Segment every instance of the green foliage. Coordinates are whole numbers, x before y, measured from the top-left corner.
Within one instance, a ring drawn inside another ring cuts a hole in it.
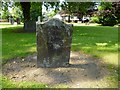
[[[29,2],[30,5],[27,4],[25,4],[25,2],[22,2],[21,5],[23,9],[23,15],[24,15],[24,19],[27,20],[27,18],[28,18],[28,21],[30,18],[31,20],[37,20],[38,16],[41,16],[41,22],[43,18],[43,15],[42,15],[42,5],[44,5],[46,8],[47,10],[52,7],[52,8],[55,7],[55,11],[58,10],[59,7],[59,2],[31,2],[31,3]],[[29,10],[31,11],[29,12]],[[30,16],[30,17],[29,16]],[[28,17],[29,17],[29,18]]]
[[[45,2],[44,6],[47,8],[48,11],[48,8],[54,8],[55,12],[59,10],[60,4],[59,4],[60,2],[58,1],[58,2]],[[49,6],[46,6],[45,4],[49,5]],[[49,7],[49,6],[51,6]]]
[[[113,26],[117,24],[118,23],[118,19],[115,13],[115,9],[112,5],[112,2],[102,2],[99,8],[99,14],[98,19],[99,17],[99,23],[103,25],[104,26]]]
[[[95,4],[92,2],[64,2],[61,6],[61,7],[65,12],[65,13],[69,14],[68,18],[68,22],[70,22],[70,15],[79,14],[79,18],[81,16],[82,18],[82,16],[87,14],[88,10],[88,8],[89,8]]]
[[[114,7],[115,11],[115,15],[117,18],[119,24],[120,22],[120,3],[118,2],[113,2],[112,5]]]
[[[19,56],[20,57],[25,56],[32,53],[36,52],[36,42],[35,44],[36,38],[35,33],[24,33],[22,27],[20,26],[21,27],[16,27],[6,28],[2,29],[2,52],[3,58],[2,56],[3,62],[3,63],[7,62],[5,61],[11,58],[14,58]],[[15,42],[12,42],[13,41]]]
[[[98,9],[101,10],[107,10],[110,9],[108,10],[112,9],[112,2],[101,2],[101,3]]]
[[[70,14],[77,12],[79,13],[80,12],[82,14],[86,14],[87,13],[87,9],[94,5],[94,3],[92,2],[64,2],[61,6],[63,10],[65,10]]]
[[[23,19],[23,15],[22,11],[21,6],[14,6],[12,9],[11,15],[15,17],[16,18],[18,18]]]
[[[108,10],[108,12],[106,11],[100,14],[103,14],[103,16],[99,16],[99,24],[102,24],[104,26],[113,26],[117,24],[117,19],[115,15],[111,13],[110,14]]]
[[[99,22],[99,18],[96,16],[93,17],[92,16],[90,22],[94,23],[98,23]]]
[[[8,16],[11,14],[7,11],[9,10],[5,11],[2,13],[2,19],[8,19]]]
[[[11,2],[13,1],[9,2],[3,1],[2,4],[2,9],[1,13],[2,15],[2,19],[7,19],[10,17],[8,16],[13,16],[16,21],[16,17],[17,18],[23,19],[23,15],[21,7],[19,3],[20,2]],[[8,8],[11,8],[11,10],[10,12]]]
[[[55,11],[54,10],[49,13],[47,13],[47,16],[51,18],[55,15],[56,15]]]
[[[7,19],[10,14],[9,10],[8,12],[8,7],[11,7],[8,5],[10,4],[4,1],[2,1],[1,11],[2,17],[3,19]]]
[[[42,14],[42,2],[33,2],[31,3],[30,14],[31,20],[37,21],[38,16],[41,16]]]

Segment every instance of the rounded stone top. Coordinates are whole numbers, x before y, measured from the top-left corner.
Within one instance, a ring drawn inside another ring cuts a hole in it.
[[[69,31],[70,29],[70,32],[73,28],[72,29],[73,25],[71,24],[67,24],[60,20],[60,19],[57,18],[53,18],[48,21],[44,22],[36,22],[36,25],[38,25],[42,28],[49,30],[52,28],[55,28],[53,29],[57,28],[59,30],[64,30]]]
[[[43,24],[45,24],[49,26],[49,25],[52,26],[61,26],[65,25],[63,24],[68,25],[66,24],[59,19],[55,18],[53,18],[48,21]]]

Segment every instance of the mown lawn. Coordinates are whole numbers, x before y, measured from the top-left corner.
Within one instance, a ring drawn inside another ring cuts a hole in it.
[[[6,28],[2,29],[2,55],[3,63],[7,62],[5,61],[12,58],[13,58],[25,56],[29,54],[31,54],[35,52],[36,52],[36,38],[35,33],[26,33],[22,31],[22,27],[20,26],[21,27],[16,27]],[[20,32],[17,32],[18,31]]]
[[[93,56],[97,58],[100,58],[105,65],[107,65],[107,66],[112,73],[113,71],[113,77],[109,77],[110,80],[114,81],[113,84],[116,84],[117,80],[118,66],[118,31],[117,27],[99,26],[74,26],[72,42],[72,46],[71,50],[74,51],[81,51],[85,53],[91,54]],[[15,27],[3,28],[2,31],[2,55],[3,63],[6,63],[7,60],[18,57],[23,57],[27,55],[32,54],[36,52],[36,33],[26,33],[21,31],[22,26],[17,26],[19,27]],[[7,83],[5,82],[4,81],[7,81],[4,77],[3,80],[5,86],[7,87],[6,85],[9,81]],[[9,87],[11,86],[9,85],[8,85]],[[34,88],[34,85],[33,86]]]
[[[118,64],[118,28],[116,27],[99,26],[87,26],[89,27],[81,26],[78,26],[74,27],[73,37],[72,48],[73,51],[82,51],[86,53],[90,54],[96,57],[103,59],[103,61],[107,64],[111,64],[115,66],[119,65]]]

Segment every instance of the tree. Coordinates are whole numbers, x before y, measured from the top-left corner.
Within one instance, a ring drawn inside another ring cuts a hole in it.
[[[32,3],[30,2],[20,2],[20,4],[22,8],[24,19],[24,30],[27,31],[35,31],[35,21],[32,21],[37,19],[36,18],[39,16],[41,17],[40,21],[41,20],[42,21],[42,5],[45,5],[46,5],[47,8],[49,4],[50,5],[53,7],[55,4],[56,7],[54,8],[58,7],[56,6],[58,2],[46,2],[48,3],[44,2],[44,4],[43,3],[43,2]],[[30,16],[34,15],[32,14],[37,14],[35,13],[39,13],[39,14],[31,18]],[[31,23],[33,26],[34,27],[31,27]],[[32,19],[32,20],[31,22],[30,19]],[[31,10],[32,13],[30,13]],[[38,6],[40,7],[37,7]]]
[[[36,21],[38,17],[39,16],[42,16],[42,7],[42,2],[33,2],[31,3],[30,14],[31,20],[32,20]],[[41,21],[42,19],[42,17],[41,17]]]
[[[22,8],[24,19],[24,21],[29,21],[30,19],[30,9],[31,5],[30,2],[20,2]]]
[[[80,15],[85,15],[87,13],[88,9],[89,8],[95,4],[92,2],[64,2],[61,6],[63,10],[64,10],[69,14],[68,18],[68,22],[70,22],[70,15],[74,14],[75,13],[82,14]]]
[[[58,6],[59,2],[20,2],[21,6],[23,11],[24,21],[29,21],[31,19],[32,20],[36,20],[38,16],[41,16],[41,22],[42,20],[42,5],[44,5],[48,11],[49,6],[50,7],[54,7],[55,5],[55,9],[56,11],[59,6],[59,4]]]
[[[13,6],[12,5],[11,3],[8,3],[3,0],[2,3],[1,11],[2,10],[3,11],[2,16],[3,19],[8,19],[8,18],[10,14],[9,10],[8,9],[8,8]]]
[[[21,6],[15,6],[15,4],[12,8],[12,10],[11,15],[15,17],[16,18],[20,18],[22,22],[23,20],[23,15]]]
[[[33,2],[31,3],[30,14],[31,20],[35,20],[36,21],[39,15],[41,17],[40,21],[41,19],[41,23],[43,18],[42,5],[43,5],[47,8],[45,9],[49,11],[49,8],[54,8],[55,6],[55,13],[59,7],[59,3],[57,2]]]
[[[118,9],[115,8],[112,2],[101,2],[100,6],[99,7],[99,17],[98,15],[99,23],[102,24],[104,26],[113,26],[117,24],[120,17],[119,18],[120,12],[119,13]]]
[[[112,2],[112,7],[113,7],[115,11],[115,15],[117,18],[119,24],[120,22],[120,1],[118,2]]]
[[[10,16],[14,17],[14,19],[17,18],[23,18],[22,11],[22,9],[19,3],[18,2],[16,3],[12,1],[8,2],[7,2],[3,0],[2,1],[2,7],[0,8],[1,10],[2,18],[5,19],[9,19]]]

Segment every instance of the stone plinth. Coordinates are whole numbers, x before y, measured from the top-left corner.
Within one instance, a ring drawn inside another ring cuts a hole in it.
[[[70,53],[72,38],[72,26],[66,24],[58,19],[52,19],[42,24],[39,22],[36,23],[36,27],[37,43],[37,66],[40,67],[56,67],[67,66],[69,65]]]

